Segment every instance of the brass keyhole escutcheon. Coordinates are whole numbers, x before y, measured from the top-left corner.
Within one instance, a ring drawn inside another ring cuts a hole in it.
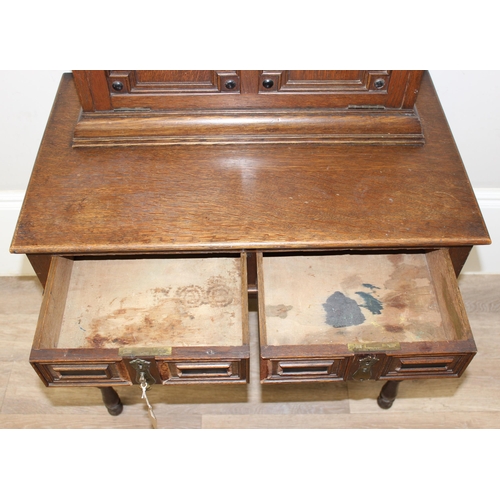
[[[130,361],[130,365],[135,369],[137,373],[136,378],[136,383],[140,384],[145,381],[148,386],[154,385],[156,381],[152,375],[151,376],[150,370],[151,362],[137,358]]]
[[[364,381],[372,379],[372,367],[380,360],[375,356],[369,355],[359,360],[359,365],[357,370],[352,376],[352,380],[357,381]]]

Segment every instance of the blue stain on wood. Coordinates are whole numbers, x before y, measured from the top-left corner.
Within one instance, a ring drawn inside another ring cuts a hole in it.
[[[337,291],[326,299],[326,303],[322,304],[326,314],[326,323],[331,326],[337,328],[357,325],[361,324],[365,321],[365,317],[362,312],[359,305],[354,300],[347,297],[342,293]]]
[[[373,314],[381,314],[383,307],[381,302],[377,299],[371,295],[365,292],[356,292],[356,294],[363,298],[365,303],[361,307],[367,308]]]

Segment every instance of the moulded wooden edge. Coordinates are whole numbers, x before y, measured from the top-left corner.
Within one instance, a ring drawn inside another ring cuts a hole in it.
[[[307,142],[320,143],[400,145],[423,145],[425,141],[419,117],[415,110],[379,110],[359,109],[345,110],[324,109],[298,112],[294,110],[274,111],[257,110],[253,113],[237,111],[209,112],[122,113],[118,112],[82,113],[74,131],[73,147],[190,144],[275,143],[294,143]]]
[[[266,359],[271,359],[280,358],[285,359],[308,358],[313,359],[315,358],[344,357],[382,353],[397,356],[447,354],[462,354],[466,353],[475,354],[477,351],[476,345],[473,339],[468,340],[425,342],[401,342],[398,350],[359,350],[353,351],[349,350],[346,344],[320,345],[294,345],[284,346],[262,345],[260,350],[261,358]]]
[[[31,350],[30,361],[37,362],[43,362],[52,361],[56,362],[86,360],[113,361],[119,361],[123,359],[132,359],[137,356],[129,355],[121,355],[118,348],[34,348]],[[142,356],[145,357],[153,357],[158,360],[175,360],[180,359],[184,360],[193,359],[214,360],[219,358],[223,358],[227,360],[233,359],[234,360],[249,357],[250,350],[248,345],[240,346],[214,346],[180,347],[172,347],[172,355]]]
[[[122,360],[122,356],[120,356],[117,348],[110,349],[98,348],[100,349],[88,348],[34,348],[31,350],[30,359],[30,363],[63,362],[93,361],[100,362],[117,362]]]

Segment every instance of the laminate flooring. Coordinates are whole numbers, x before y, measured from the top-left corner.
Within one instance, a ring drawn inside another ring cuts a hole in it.
[[[258,364],[257,316],[255,302],[251,304],[250,320],[251,342],[251,372],[249,385],[219,386],[214,385],[165,387],[153,386],[148,394],[160,428],[181,429],[328,429],[457,429],[462,428],[499,429],[500,423],[500,275],[463,275],[459,282],[478,349],[478,353],[461,379],[406,381],[400,384],[398,397],[390,410],[381,410],[375,400],[384,382],[298,384],[294,385],[262,386],[259,381]],[[35,277],[2,277],[0,281],[0,428],[50,429],[132,429],[151,428],[139,386],[121,387],[117,389],[124,405],[124,412],[116,417],[110,416],[102,403],[100,391],[94,388],[46,388],[31,367],[28,360],[42,298],[42,289]]]

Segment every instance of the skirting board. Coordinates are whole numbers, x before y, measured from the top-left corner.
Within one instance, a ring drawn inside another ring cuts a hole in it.
[[[500,188],[491,189],[483,188],[478,188],[474,190],[493,243],[489,246],[475,246],[462,272],[469,274],[500,274]],[[8,252],[24,197],[24,191],[0,191],[0,276],[27,276],[35,274],[26,256],[22,255],[13,255]]]

